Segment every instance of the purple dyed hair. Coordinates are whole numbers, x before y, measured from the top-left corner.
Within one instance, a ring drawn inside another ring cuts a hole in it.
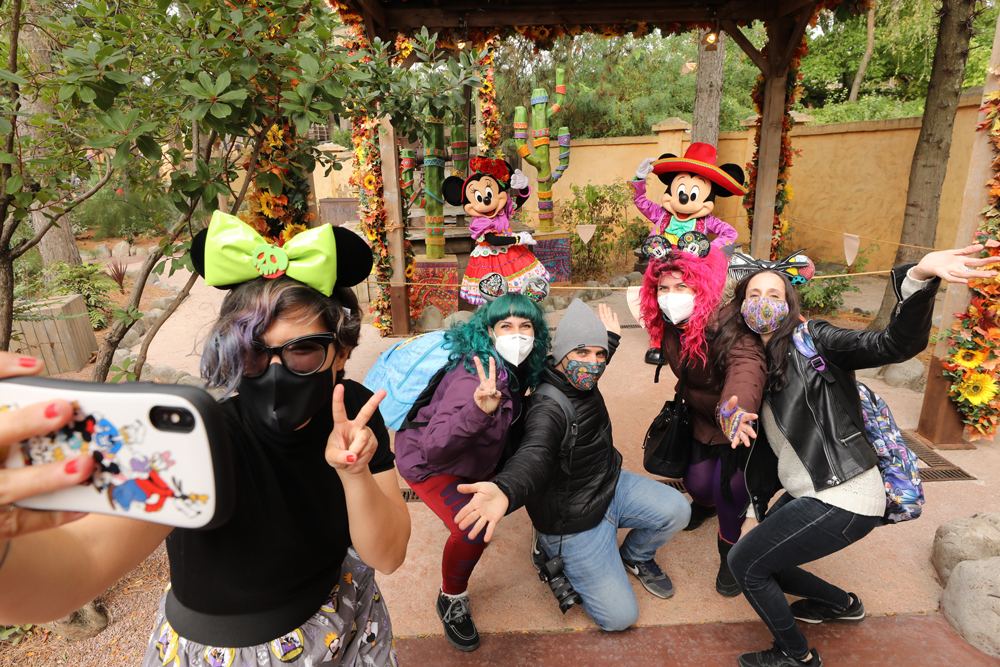
[[[253,341],[261,338],[275,320],[297,315],[306,318],[319,317],[328,331],[336,334],[335,351],[357,346],[360,334],[361,316],[360,307],[354,293],[345,288],[336,288],[331,296],[327,297],[296,280],[284,276],[276,279],[259,278],[242,284],[230,291],[224,299],[219,316],[209,333],[201,360],[201,374],[209,386],[224,388],[226,397],[235,391],[242,377],[245,356],[250,351]]]

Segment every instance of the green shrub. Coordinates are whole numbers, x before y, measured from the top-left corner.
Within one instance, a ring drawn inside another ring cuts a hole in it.
[[[101,329],[109,324],[107,313],[114,304],[107,296],[115,286],[103,270],[103,266],[99,264],[70,265],[59,262],[46,267],[46,272],[51,272],[50,296],[77,294],[83,295],[93,329]]]
[[[632,252],[649,233],[648,225],[640,219],[627,220],[627,207],[632,201],[632,190],[623,180],[606,185],[571,186],[574,194],[573,199],[562,206],[563,220],[571,229],[572,256],[571,260],[574,279],[578,281],[604,279],[612,272],[629,262]],[[575,230],[575,225],[590,224],[596,225],[595,233],[589,242],[585,244]]]
[[[810,315],[827,315],[836,313],[844,304],[843,295],[849,292],[861,292],[853,283],[853,278],[848,275],[842,275],[836,278],[814,279],[797,287],[800,298],[801,308]],[[870,260],[870,255],[879,250],[878,244],[869,244],[864,251],[860,252],[851,267],[845,268],[844,273],[850,274],[863,272]],[[821,271],[816,271],[816,276],[826,275]]]
[[[132,244],[136,236],[147,234],[158,234],[164,230],[176,216],[173,207],[165,197],[145,197],[128,189],[123,183],[109,183],[88,200],[76,208],[72,214],[72,226],[74,230],[84,229],[93,230],[95,240],[102,240],[108,238],[124,238]]]

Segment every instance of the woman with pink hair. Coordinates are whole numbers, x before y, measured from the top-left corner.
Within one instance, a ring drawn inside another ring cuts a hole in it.
[[[741,515],[749,500],[740,466],[745,447],[733,450],[731,443],[747,437],[748,424],[736,423],[725,433],[719,426],[717,415],[734,396],[740,407],[752,413],[759,407],[766,379],[765,351],[756,337],[746,336],[739,339],[717,365],[711,347],[716,335],[716,321],[726,279],[727,260],[721,251],[712,247],[705,256],[678,250],[659,260],[651,260],[640,291],[640,309],[643,324],[649,333],[651,346],[659,348],[663,360],[678,378],[686,373],[683,398],[689,409],[693,424],[691,462],[684,477],[685,485],[692,498],[692,518],[686,530],[695,530],[705,519],[718,514],[720,564],[715,590],[727,597],[739,596],[740,588],[730,572],[727,561],[728,552],[739,538],[743,519]]]

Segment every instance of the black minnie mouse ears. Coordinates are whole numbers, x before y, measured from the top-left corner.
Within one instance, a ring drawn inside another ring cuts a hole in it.
[[[491,302],[510,292],[508,281],[500,273],[489,273],[478,284],[479,293],[485,301]],[[535,276],[525,280],[521,292],[535,303],[539,303],[550,294],[550,284],[541,277]]]
[[[711,246],[708,236],[700,232],[690,231],[679,236],[676,244],[672,244],[664,235],[651,235],[643,243],[641,247],[642,254],[649,259],[663,260],[672,252],[685,252],[704,259],[710,252]]]
[[[734,253],[730,261],[727,271],[729,276],[738,281],[757,272],[764,270],[776,271],[787,276],[793,285],[800,285],[805,283],[815,275],[815,267],[813,263],[804,253],[803,248],[784,258],[779,260],[767,260],[757,259],[743,253]]]

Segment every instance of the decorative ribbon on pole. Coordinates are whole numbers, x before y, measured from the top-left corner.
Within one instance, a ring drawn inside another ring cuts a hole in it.
[[[860,243],[860,237],[857,235],[844,233],[844,248],[847,265],[848,267],[853,264],[858,254]]]
[[[576,224],[576,230],[581,239],[584,244],[588,244],[594,235],[596,230],[597,224]]]

